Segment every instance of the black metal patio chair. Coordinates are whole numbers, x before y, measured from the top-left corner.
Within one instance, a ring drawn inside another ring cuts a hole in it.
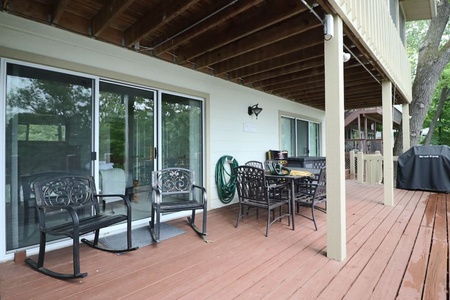
[[[263,163],[259,161],[251,160],[252,161],[248,161],[244,164],[247,166],[251,166],[256,167],[262,169],[264,169],[264,165]]]
[[[139,247],[132,247],[131,222],[131,205],[127,197],[123,195],[101,195],[101,197],[121,197],[126,208],[126,214],[120,214],[108,215],[101,212],[99,201],[93,178],[88,176],[59,174],[54,176],[45,176],[34,181],[33,187],[36,198],[36,207],[38,211],[40,238],[38,261],[27,258],[25,262],[38,271],[53,277],[64,279],[86,277],[87,273],[80,273],[80,259],[79,246],[80,236],[90,233],[95,232],[94,241],[89,241],[84,238],[80,240],[91,247],[110,252],[122,252],[135,250]],[[57,236],[64,236],[72,238],[73,242],[72,248],[73,256],[73,273],[69,274],[56,272],[51,270],[44,266],[44,261],[46,249],[46,240],[47,234]],[[127,226],[127,249],[110,249],[98,244],[100,229],[125,221]]]
[[[239,166],[235,168],[236,176],[236,186],[238,194],[240,208],[236,224],[236,228],[238,227],[240,219],[244,218],[243,217],[245,206],[260,209],[265,209],[267,213],[266,236],[268,235],[270,225],[284,217],[288,217],[288,224],[290,227],[290,219],[292,215],[291,203],[289,190],[286,183],[278,184],[268,184],[265,175],[265,171],[266,170],[250,166]],[[286,205],[288,209],[287,213],[283,213],[281,209]],[[279,207],[279,215],[275,218],[275,209]]]
[[[152,238],[156,243],[160,242],[160,232],[161,214],[169,212],[191,211],[191,215],[187,219],[189,224],[196,233],[205,240],[207,233],[207,196],[205,188],[195,184],[194,178],[195,173],[191,170],[183,168],[167,168],[161,170],[152,172],[151,215],[151,219],[149,223]],[[202,231],[195,224],[196,210],[203,210]]]
[[[298,182],[297,187],[295,201],[298,215],[299,214],[300,206],[305,206],[311,208],[311,217],[304,215],[300,214],[307,218],[312,220],[314,223],[315,229],[317,232],[317,226],[315,216],[315,210],[318,210],[322,212],[326,213],[326,203],[327,199],[326,194],[326,167],[322,167],[319,175],[317,181],[310,181]]]

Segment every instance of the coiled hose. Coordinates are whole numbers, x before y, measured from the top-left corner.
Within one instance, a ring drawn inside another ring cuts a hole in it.
[[[217,187],[218,195],[222,203],[228,204],[233,200],[236,188],[236,175],[233,169],[239,165],[236,159],[231,156],[226,155],[221,157],[218,161],[216,165],[215,174],[215,179]],[[227,172],[226,166],[228,163],[231,172]]]

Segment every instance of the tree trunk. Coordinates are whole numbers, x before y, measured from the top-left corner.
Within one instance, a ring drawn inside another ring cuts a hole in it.
[[[443,110],[445,103],[447,99],[450,94],[450,89],[446,87],[444,87],[441,91],[441,92],[438,105],[435,113],[430,123],[429,129],[423,144],[426,146],[430,145],[431,140],[438,120],[439,120]]]
[[[412,90],[413,99],[409,107],[409,112],[411,117],[410,122],[410,145],[414,146],[418,144],[423,123],[431,103],[433,94],[440,75],[450,60],[450,41],[440,48],[442,36],[448,22],[450,13],[450,2],[447,0],[438,2],[437,15],[430,22],[427,34],[419,50],[418,61],[416,71],[416,76],[413,83]],[[398,155],[403,152],[402,145],[402,131],[400,130],[395,142],[394,151],[394,155]]]

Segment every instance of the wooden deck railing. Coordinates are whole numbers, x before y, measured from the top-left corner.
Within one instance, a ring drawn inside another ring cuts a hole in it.
[[[365,182],[371,184],[380,184],[383,179],[383,155],[378,151],[373,154],[365,154],[362,152],[349,151],[349,164],[350,174],[357,178],[357,182],[361,183]],[[398,157],[396,155],[394,158],[395,163]]]

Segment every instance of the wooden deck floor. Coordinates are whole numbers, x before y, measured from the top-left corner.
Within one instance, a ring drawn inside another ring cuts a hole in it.
[[[22,263],[7,262],[0,264],[0,299],[185,299],[440,299],[447,299],[449,282],[448,271],[450,196],[417,191],[395,190],[395,207],[384,206],[382,202],[383,192],[382,186],[360,184],[352,180],[347,180],[347,257],[343,263],[326,258],[326,215],[318,213],[319,231],[314,231],[313,223],[308,219],[296,216],[296,231],[289,230],[285,222],[272,224],[268,237],[264,237],[265,225],[262,215],[257,221],[254,215],[244,218],[237,230],[234,225],[237,214],[237,205],[209,212],[208,229],[210,243],[205,243],[190,230],[184,220],[175,220],[170,223],[186,230],[184,234],[154,245],[143,247],[131,253],[116,255],[95,250],[83,245],[81,255],[81,268],[90,275],[81,280],[62,281],[37,273]],[[48,253],[47,264],[66,270],[71,270],[70,256],[72,249],[66,248]]]

